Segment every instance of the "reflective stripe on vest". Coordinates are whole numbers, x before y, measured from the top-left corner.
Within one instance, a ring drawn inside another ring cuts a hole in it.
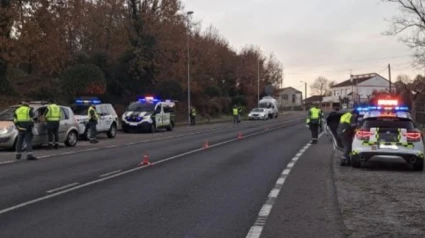
[[[91,120],[92,119],[98,120],[99,117],[96,111],[93,107],[90,107],[88,111],[88,116]],[[91,115],[91,111],[94,111],[94,119]]]
[[[340,123],[346,123],[350,124],[351,123],[351,119],[352,115],[350,112],[346,112],[348,113],[343,114],[340,119]]]
[[[27,122],[31,121],[30,114],[30,108],[26,106],[21,106],[15,111],[16,117],[16,122]]]
[[[192,108],[191,113],[193,116],[196,116],[196,111],[197,110],[193,109]]]
[[[61,114],[60,113],[60,107],[55,104],[52,104],[48,106],[48,112],[46,116],[47,121],[59,121],[60,119]]]
[[[233,115],[238,115],[239,110],[237,109],[239,108],[233,108]]]

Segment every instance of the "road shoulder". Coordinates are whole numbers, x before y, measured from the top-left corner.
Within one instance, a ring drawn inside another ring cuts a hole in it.
[[[333,180],[333,171],[332,163],[333,153],[332,146],[326,137],[322,137],[317,145],[312,145],[300,158],[288,176],[283,187],[269,216],[261,237],[322,237],[326,238],[337,237],[344,237],[344,226],[341,218]]]

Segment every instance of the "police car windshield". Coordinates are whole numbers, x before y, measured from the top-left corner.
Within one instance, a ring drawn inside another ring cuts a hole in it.
[[[128,111],[132,111],[147,112],[153,112],[155,108],[155,104],[151,103],[147,103],[133,102],[133,104],[132,102],[128,108]]]
[[[87,115],[88,113],[88,111],[89,105],[74,105],[72,108],[73,111],[75,115]]]
[[[0,120],[3,121],[13,121],[14,117],[14,113],[16,109],[15,107],[11,108],[5,110],[0,113]]]
[[[403,128],[408,130],[412,130],[415,129],[414,123],[411,120],[402,118],[369,118],[365,120],[364,119],[362,126],[363,129],[378,128]]]

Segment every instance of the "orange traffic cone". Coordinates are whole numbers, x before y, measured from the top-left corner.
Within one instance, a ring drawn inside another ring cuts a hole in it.
[[[242,139],[243,137],[242,133],[240,132],[239,131],[238,138],[238,139]]]
[[[209,145],[208,140],[206,140],[203,146],[204,149],[209,148]]]
[[[147,154],[144,154],[143,160],[140,164],[141,166],[144,165],[151,165],[151,161],[150,163],[149,158]]]

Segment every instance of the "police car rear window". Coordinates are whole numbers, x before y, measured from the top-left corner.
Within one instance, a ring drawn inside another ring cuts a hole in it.
[[[363,129],[378,128],[404,128],[410,130],[415,129],[415,125],[414,124],[411,120],[399,118],[390,118],[392,119],[384,118],[369,118],[365,120],[364,119],[362,126]]]

